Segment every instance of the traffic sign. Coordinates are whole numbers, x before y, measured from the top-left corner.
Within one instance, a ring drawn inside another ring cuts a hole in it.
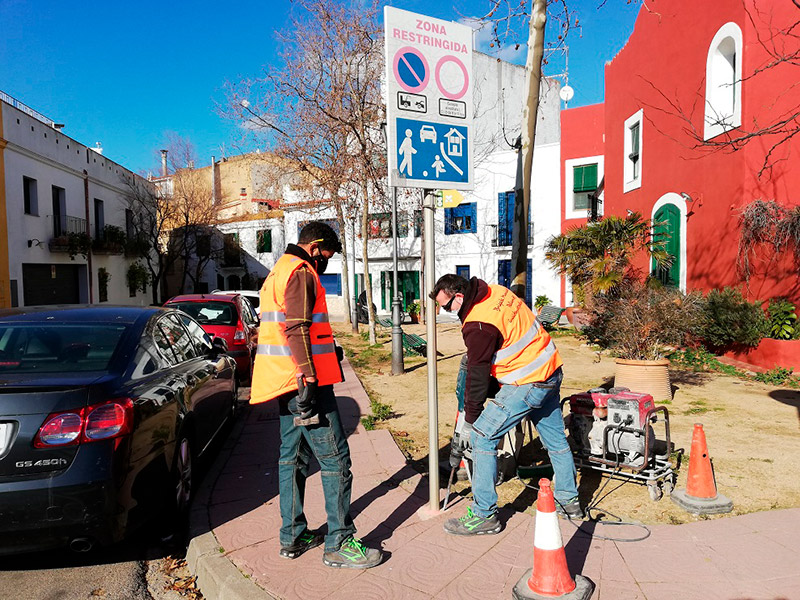
[[[394,186],[442,189],[470,189],[474,188],[473,161],[472,45],[473,30],[467,26],[422,15],[387,6],[384,10],[385,19],[387,100],[389,184]]]

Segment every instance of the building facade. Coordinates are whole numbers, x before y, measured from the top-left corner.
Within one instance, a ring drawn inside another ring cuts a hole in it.
[[[601,212],[622,216],[633,210],[656,222],[659,231],[669,234],[669,250],[674,260],[669,271],[655,272],[645,255],[637,257],[635,266],[643,272],[656,274],[664,283],[686,291],[741,286],[747,296],[762,301],[781,296],[800,303],[797,266],[789,248],[776,253],[770,244],[760,244],[751,257],[751,277],[744,277],[741,252],[743,215],[755,201],[773,202],[790,212],[799,204],[793,192],[800,177],[800,142],[796,137],[800,99],[793,57],[800,51],[800,41],[792,32],[800,20],[800,10],[791,3],[776,3],[763,0],[721,0],[712,4],[691,3],[687,0],[655,0],[641,9],[633,33],[625,46],[605,68],[606,97],[604,104],[564,111],[562,115],[562,162],[565,180],[562,198],[562,230],[581,222],[587,201],[580,195],[593,192],[602,198]],[[562,301],[570,304],[567,284]]]
[[[60,125],[5,94],[0,94],[0,220],[0,304],[4,307],[80,303],[149,304],[150,295],[127,285],[127,271],[137,258],[126,256],[124,238],[131,215],[126,213],[128,188],[124,179],[139,177],[103,155],[100,146],[87,147],[62,133]]]

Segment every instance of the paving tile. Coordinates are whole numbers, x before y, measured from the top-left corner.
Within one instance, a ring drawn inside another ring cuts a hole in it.
[[[359,575],[361,571],[349,569],[333,569],[322,564],[322,547],[314,549],[293,560],[279,558],[279,541],[275,539],[230,553],[229,558],[242,570],[251,574],[258,584],[284,600],[307,600],[311,598],[323,598],[339,590],[347,583]]]
[[[422,592],[401,584],[372,574],[372,569],[367,571],[348,582],[340,589],[325,598],[325,600],[421,600],[431,597],[426,593]]]
[[[734,519],[752,528],[753,531],[759,531],[794,528],[796,530],[800,529],[800,508],[789,509],[751,513],[734,517]]]
[[[508,535],[503,532],[496,535],[466,536],[458,536],[446,533],[442,527],[432,527],[418,536],[415,540],[445,548],[454,553],[458,552],[473,556],[477,558],[486,555],[487,561],[492,554],[492,549]]]
[[[694,538],[702,540],[711,536],[715,537],[733,537],[749,533],[755,531],[752,521],[746,520],[736,517],[729,517],[725,518],[705,519],[677,526],[677,530]]]
[[[640,588],[647,600],[733,600],[739,598],[735,588],[724,580],[699,582],[691,581],[667,582],[650,582],[640,583]]]
[[[716,539],[710,540],[704,553],[732,582],[747,581],[760,581],[779,578],[791,573],[800,573],[800,559],[796,551],[789,551],[782,545],[759,533],[750,533],[736,537],[735,543],[726,543],[728,538],[723,538],[721,543]]]
[[[598,600],[648,600],[642,591],[635,582],[626,582],[603,580],[598,584],[597,580],[591,578],[595,584],[595,591],[592,598]]]
[[[800,599],[800,571],[796,571],[787,577],[763,582],[763,586],[771,592],[770,599],[774,600],[778,599],[783,600],[795,600]]]
[[[471,565],[434,597],[438,600],[484,600],[490,598],[501,598],[506,579],[512,570],[512,566],[492,561],[488,556],[477,561]],[[447,565],[442,565],[444,569]]]
[[[409,530],[403,530],[393,529],[380,524],[372,528],[360,528],[358,534],[367,545],[371,547],[377,547],[393,555],[396,552],[403,546],[415,538],[416,533]]]
[[[253,502],[263,503],[277,496],[278,492],[277,470],[273,469],[250,469],[240,472],[223,472],[214,484],[211,496],[211,503],[215,504],[240,500],[249,500]]]
[[[800,561],[800,557],[797,553],[800,537],[800,527],[789,528],[776,530],[766,530],[760,533],[766,537],[785,547],[789,551],[793,552],[798,558]],[[795,571],[800,572],[800,563]]]
[[[713,581],[724,579],[723,573],[698,547],[684,542],[670,541],[655,543],[649,539],[641,542],[616,545],[636,581],[641,582],[669,582],[674,580],[676,573],[690,573],[695,580]],[[664,560],[669,560],[669,569],[657,568]]]
[[[221,547],[228,552],[278,537],[281,524],[280,516],[277,511],[258,508],[219,525],[213,527],[213,531]]]
[[[427,593],[432,597],[454,580],[475,561],[474,557],[459,553],[454,553],[444,548],[425,543],[415,539],[402,546],[402,551],[398,551],[382,564],[372,570],[377,575]]]

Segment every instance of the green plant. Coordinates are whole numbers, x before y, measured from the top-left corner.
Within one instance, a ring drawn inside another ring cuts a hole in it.
[[[683,345],[689,341],[700,319],[702,308],[702,297],[699,293],[685,294],[676,289],[662,286],[652,287],[638,280],[626,280],[618,286],[615,294],[598,296],[595,300],[592,320],[586,331],[589,340],[596,343],[603,349],[607,349],[620,358],[638,360],[655,360],[663,358],[675,347]]]
[[[545,295],[540,295],[535,298],[534,303],[534,307],[538,310],[547,305],[552,304],[552,301]]]
[[[409,315],[414,316],[418,316],[421,311],[421,305],[419,301],[415,301],[407,304],[407,311]]]
[[[580,286],[588,304],[600,295],[611,293],[624,282],[629,273],[632,258],[637,252],[646,251],[655,261],[658,266],[669,267],[673,259],[666,249],[667,239],[652,236],[652,223],[642,218],[641,213],[633,212],[625,217],[609,216],[581,227],[576,227],[547,241],[545,249],[546,258],[560,274],[568,276],[574,286]]]
[[[796,338],[798,334],[797,323],[797,316],[795,312],[795,305],[784,298],[775,298],[769,301],[768,312],[769,323],[768,321],[769,337],[773,339],[787,340]]]
[[[765,372],[756,374],[754,378],[758,381],[771,385],[783,385],[791,380],[793,371],[791,368],[775,367],[775,368]]]
[[[120,227],[113,225],[106,225],[103,230],[104,239],[107,244],[120,247],[124,247],[126,240],[126,236],[124,230]]]
[[[737,345],[756,347],[767,331],[767,320],[758,302],[752,303],[745,300],[740,290],[735,288],[726,287],[722,291],[714,289],[707,295],[703,312],[703,319],[698,332],[706,345],[713,349],[722,349]]]
[[[77,233],[71,232],[67,234],[67,247],[70,258],[74,260],[77,254],[81,254],[86,259],[92,244],[92,238],[87,233],[83,232]]]
[[[103,267],[98,269],[98,291],[99,301],[103,302],[108,300],[108,283],[111,277],[107,269]]]
[[[147,291],[146,287],[150,280],[150,276],[146,268],[140,262],[134,262],[129,267],[126,274],[127,281],[129,289],[142,291],[143,293]]]

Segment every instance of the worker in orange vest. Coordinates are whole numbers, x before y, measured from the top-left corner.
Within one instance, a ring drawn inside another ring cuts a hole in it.
[[[250,400],[252,404],[274,401],[279,403],[281,443],[279,465],[279,489],[282,524],[280,531],[280,557],[293,559],[323,542],[323,535],[316,530],[310,532],[303,508],[305,486],[311,455],[315,456],[320,465],[328,528],[324,540],[323,563],[331,567],[364,569],[378,565],[383,557],[380,550],[368,548],[355,536],[356,529],[350,514],[352,479],[350,454],[332,385],[343,380],[328,314],[325,291],[319,276],[324,273],[328,260],[342,249],[335,230],[323,222],[314,221],[305,225],[300,232],[297,244],[290,244],[271,270],[260,291],[261,321]]]
[[[463,517],[450,519],[444,523],[445,532],[457,535],[498,534],[503,528],[497,516],[497,493],[495,487],[497,471],[497,450],[500,440],[527,416],[531,419],[549,455],[555,476],[554,496],[557,501],[557,512],[570,518],[583,518],[583,512],[579,504],[574,461],[566,438],[559,394],[562,377],[562,361],[551,338],[525,303],[507,288],[489,284],[475,277],[470,280],[449,273],[439,279],[430,295],[445,311],[456,312],[462,323],[462,335],[467,348],[468,365],[465,398],[465,423],[458,441],[453,443],[451,463],[459,464],[465,448],[472,447],[473,470],[472,481],[474,501]],[[493,377],[501,386],[491,402],[485,403]]]

